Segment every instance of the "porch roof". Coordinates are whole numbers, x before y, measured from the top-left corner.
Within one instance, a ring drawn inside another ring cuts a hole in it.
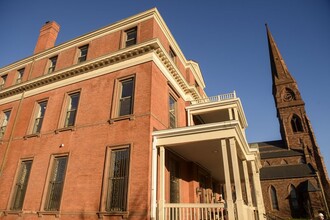
[[[216,179],[220,181],[224,181],[223,164],[223,157],[221,149],[221,144],[220,140],[222,139],[235,138],[238,157],[247,160],[255,160],[255,154],[253,154],[259,150],[256,148],[250,148],[243,134],[238,121],[231,121],[206,124],[187,127],[163,130],[153,132],[154,143],[157,147],[162,146],[174,152],[185,159],[191,161],[200,165],[208,171]],[[230,157],[226,156],[231,164]]]

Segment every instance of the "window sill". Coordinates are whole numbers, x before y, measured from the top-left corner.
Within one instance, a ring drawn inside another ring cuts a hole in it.
[[[115,117],[117,118],[112,118],[108,120],[109,124],[112,124],[117,121],[126,120],[130,120],[130,121],[135,119],[135,116],[133,115],[124,115],[126,116]]]
[[[39,211],[38,212],[37,211],[38,217],[42,217],[44,215],[53,215],[57,218],[61,217],[60,216],[60,212],[58,211]]]
[[[76,127],[74,126],[70,126],[68,127],[60,128],[55,130],[55,134],[57,134],[61,132],[70,131],[75,131],[76,129]]]
[[[112,211],[114,212],[98,212],[97,214],[99,218],[99,219],[103,219],[103,216],[121,216],[123,220],[124,219],[128,219],[128,217],[129,213],[126,211],[122,211],[124,212],[116,211],[118,212]]]
[[[21,217],[23,212],[21,211],[23,210],[15,210],[17,211],[13,210],[3,210],[3,212],[5,216],[10,215],[17,215]]]
[[[24,140],[27,140],[28,138],[39,137],[41,136],[40,133],[36,133],[34,134],[30,134],[23,136]]]

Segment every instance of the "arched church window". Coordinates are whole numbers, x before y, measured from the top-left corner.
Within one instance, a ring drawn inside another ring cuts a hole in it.
[[[302,132],[303,130],[302,123],[300,117],[296,115],[293,115],[291,119],[291,123],[292,129],[294,133],[298,132]]]
[[[284,165],[289,163],[284,159],[281,160],[281,165]]]
[[[283,100],[285,101],[289,101],[296,100],[295,94],[294,93],[291,89],[287,88],[286,88],[283,93]]]
[[[296,189],[292,184],[290,184],[289,189],[289,195],[291,208],[294,210],[298,210],[299,208],[298,197]]]
[[[270,163],[267,161],[265,161],[263,165],[264,167],[269,166],[270,166]]]
[[[278,201],[276,190],[274,186],[270,186],[269,191],[271,203],[272,210],[279,210]]]

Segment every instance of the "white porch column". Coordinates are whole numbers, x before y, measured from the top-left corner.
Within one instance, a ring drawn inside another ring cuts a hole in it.
[[[229,120],[234,120],[234,119],[233,116],[234,118],[232,108],[228,108],[229,118]]]
[[[164,220],[165,218],[164,212],[165,198],[165,150],[163,146],[160,146],[160,161],[159,166],[160,164],[159,173],[160,174],[159,177],[160,181],[159,185],[160,189],[160,194],[158,210],[159,212],[159,220]]]
[[[247,166],[247,162],[248,161],[244,160],[242,162],[244,177],[245,181],[245,185],[247,197],[247,200],[249,209],[248,218],[250,219],[254,219],[254,214],[252,209],[251,209],[253,206],[252,202],[251,189],[249,177],[248,167]]]
[[[251,167],[253,178],[253,182],[255,191],[255,195],[257,206],[259,218],[260,220],[265,219],[265,215],[264,217],[265,211],[263,199],[261,186],[260,181],[259,172],[257,172],[255,161],[251,161]]]
[[[239,120],[237,108],[235,108],[237,107],[233,108],[234,112],[234,118],[235,120]]]
[[[242,191],[241,184],[239,168],[238,163],[236,146],[236,142],[234,138],[230,138],[229,140],[230,148],[232,162],[234,181],[236,195],[236,199],[237,215],[238,219],[244,219],[244,204],[242,195]]]
[[[151,177],[152,175],[151,184],[151,218],[152,220],[157,219],[156,212],[157,214],[157,173],[158,169],[157,164],[158,159],[157,146],[157,141],[156,137],[153,137],[152,148],[152,170]]]
[[[226,193],[225,197],[227,205],[228,217],[229,220],[231,220],[235,219],[234,212],[234,207],[232,195],[231,183],[229,167],[227,150],[226,141],[227,140],[223,139],[221,141],[221,147],[223,159],[222,157],[223,165],[223,167],[225,179],[225,187]]]
[[[245,182],[247,197],[248,206],[252,206],[252,202],[251,189],[249,177],[249,174],[247,165],[247,161],[245,160],[242,161],[242,162],[244,174]]]

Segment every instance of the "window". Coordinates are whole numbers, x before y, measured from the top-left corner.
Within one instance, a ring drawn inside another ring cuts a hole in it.
[[[169,163],[170,183],[170,203],[179,203],[180,201],[180,169],[179,162],[173,159],[170,159]]]
[[[276,190],[274,186],[270,186],[269,191],[271,199],[272,210],[279,210],[277,195]]]
[[[291,118],[291,123],[292,129],[294,133],[299,132],[303,132],[303,129],[301,120],[297,115],[293,115],[292,120]]]
[[[80,54],[78,58],[78,63],[80,63],[86,61],[87,57],[88,49],[88,45],[84,45],[86,46],[79,47]]]
[[[134,85],[134,78],[129,78],[120,81],[120,94],[119,103],[118,116],[121,116],[133,114],[133,103]]]
[[[176,101],[171,94],[169,97],[169,128],[175,128],[177,124],[176,117]]]
[[[110,167],[109,169],[107,189],[106,198],[106,205],[105,209],[107,212],[118,211],[126,211],[127,209],[128,182],[129,170],[129,161],[130,155],[128,146],[127,148],[115,149],[110,150],[110,158],[108,166]]]
[[[176,55],[172,48],[170,46],[169,53],[170,57],[173,61],[174,63],[176,60]]]
[[[53,57],[49,59],[49,63],[48,74],[49,74],[55,71],[57,60],[58,57],[56,56],[54,57]]]
[[[2,120],[0,130],[0,139],[2,139],[4,135],[10,116],[11,112],[9,109],[8,111],[4,111],[2,114]]]
[[[125,32],[126,36],[125,47],[128,47],[136,44],[137,42],[137,27],[135,27],[130,29],[126,31]]]
[[[60,207],[60,205],[62,194],[65,176],[68,156],[58,156],[60,157],[55,157],[53,162],[51,174],[50,175],[48,188],[45,206],[44,205],[44,210],[49,211],[58,211]]]
[[[292,184],[290,184],[289,189],[290,204],[292,209],[295,210],[299,210],[299,206],[297,192],[295,188]]]
[[[67,109],[65,119],[64,127],[74,126],[75,124],[76,117],[78,106],[80,94],[80,92],[76,92],[68,95],[67,105]]]
[[[45,114],[47,103],[47,101],[41,101],[43,102],[38,102],[37,105],[36,114],[33,127],[32,133],[35,134],[40,133],[41,127],[42,127],[43,119]]]
[[[14,192],[13,197],[12,204],[10,208],[12,210],[22,210],[24,200],[26,192],[27,186],[29,179],[32,164],[32,160],[28,160],[26,161],[22,161],[20,165],[19,172],[17,176]]]
[[[23,67],[21,70],[20,68],[17,72],[17,76],[16,83],[17,84],[21,83],[22,79],[22,78],[24,74],[25,69]]]
[[[5,85],[7,78],[8,75],[6,74],[7,75],[3,75],[1,76],[0,89],[3,89]]]

